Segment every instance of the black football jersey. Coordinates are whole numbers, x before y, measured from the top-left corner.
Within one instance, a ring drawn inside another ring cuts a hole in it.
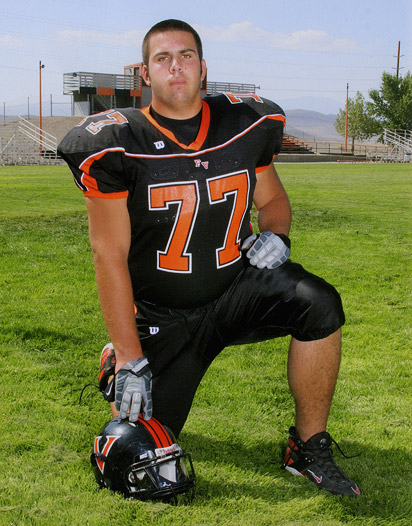
[[[171,131],[158,124],[147,107],[140,110],[132,108],[112,110],[86,118],[67,134],[58,147],[59,152],[71,168],[76,182],[86,196],[104,198],[127,198],[132,232],[129,265],[135,299],[175,308],[189,308],[208,303],[223,293],[233,281],[245,264],[239,249],[240,241],[251,234],[250,215],[257,172],[268,167],[281,147],[285,117],[281,108],[272,102],[254,95],[235,95],[227,93],[205,98],[202,102],[202,120],[197,136],[190,145],[181,144]]]

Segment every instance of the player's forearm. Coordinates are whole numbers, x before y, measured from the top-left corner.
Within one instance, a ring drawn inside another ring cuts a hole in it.
[[[134,302],[131,281],[127,263],[123,258],[116,256],[113,252],[105,251],[104,253],[94,252],[94,262],[100,303],[103,316],[110,338],[114,346],[116,355],[116,371],[128,362],[132,360],[143,356],[134,315]]]
[[[289,235],[291,223],[291,209],[289,201],[285,194],[285,197],[279,198],[275,198],[258,210],[258,222],[260,232],[267,231]]]

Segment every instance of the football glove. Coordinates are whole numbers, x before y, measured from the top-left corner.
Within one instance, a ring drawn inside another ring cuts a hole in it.
[[[271,269],[275,269],[289,259],[290,251],[290,240],[285,234],[276,234],[265,230],[258,235],[254,234],[248,237],[242,242],[241,248],[242,252],[247,250],[246,255],[250,259],[250,264],[260,269],[266,268]]]
[[[152,374],[149,367],[149,364],[146,358],[141,358],[130,361],[120,369],[116,375],[115,388],[115,406],[119,413],[120,419],[126,419],[129,415],[129,422],[137,422],[139,415],[142,406],[143,412],[143,418],[148,421],[152,416],[152,396],[151,392],[152,382]]]

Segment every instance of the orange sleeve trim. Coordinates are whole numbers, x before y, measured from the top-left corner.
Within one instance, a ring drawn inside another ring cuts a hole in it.
[[[89,173],[91,165],[102,157],[107,153],[111,151],[120,151],[124,152],[124,148],[114,148],[110,149],[104,150],[86,159],[80,166],[83,171],[81,182],[84,188],[82,188],[85,196],[90,197],[96,197],[106,199],[116,199],[127,198],[129,194],[128,190],[117,192],[111,192],[107,193],[101,192],[98,188],[96,179],[92,177]]]
[[[268,116],[269,119],[273,120],[282,121],[284,128],[286,124],[286,120],[285,116],[278,114],[276,115],[272,115]]]
[[[88,197],[96,197],[106,199],[116,199],[127,198],[129,193],[128,191],[115,192],[105,193],[100,191],[97,186],[97,181],[87,173],[83,173],[81,180],[83,185],[88,189],[84,191],[84,195]]]
[[[97,191],[92,190],[88,191],[84,191],[84,196],[87,197],[92,197],[104,199],[118,199],[127,198],[128,196],[128,191],[124,192],[114,193],[104,193]]]
[[[266,170],[270,165],[269,163],[269,165],[261,167],[256,167],[256,173],[260,173]]]

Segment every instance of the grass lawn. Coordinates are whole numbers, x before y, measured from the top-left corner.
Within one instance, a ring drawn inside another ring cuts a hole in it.
[[[89,388],[79,405],[80,390],[86,383],[97,383],[98,358],[107,336],[99,310],[90,249],[84,200],[66,167],[0,167],[0,437],[0,526],[188,525],[192,526],[353,525],[412,525],[412,399],[411,276],[412,164],[365,165],[280,164],[277,168],[290,197],[294,213],[292,232],[292,259],[334,284],[342,296],[347,319],[343,332],[343,360],[328,429],[348,455],[362,453],[361,457],[342,459],[336,451],[337,463],[359,484],[364,494],[358,499],[339,498],[316,490],[312,483],[279,470],[289,426],[293,424],[293,405],[286,380],[287,339],[228,348],[215,360],[198,391],[191,413],[179,441],[192,454],[197,476],[197,495],[192,505],[175,507],[166,504],[126,500],[106,490],[99,490],[93,478],[89,460],[94,437],[109,418],[109,409],[97,389]]]

